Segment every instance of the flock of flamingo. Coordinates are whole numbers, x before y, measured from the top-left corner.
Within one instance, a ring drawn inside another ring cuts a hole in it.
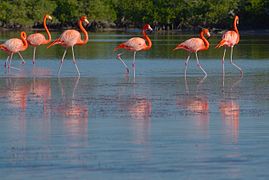
[[[33,56],[33,65],[35,61],[36,48],[41,45],[47,44],[51,42],[51,35],[47,27],[46,23],[47,19],[52,20],[52,17],[49,15],[45,15],[43,20],[43,24],[47,34],[48,40],[44,35],[40,33],[36,33],[32,34],[27,37],[26,32],[21,32],[20,39],[16,38],[9,39],[4,43],[0,45],[0,49],[7,53],[8,56],[5,62],[5,67],[10,68],[12,59],[14,54],[17,53],[21,59],[23,65],[25,62],[20,52],[25,51],[28,47],[30,45],[34,47]],[[88,41],[88,34],[83,25],[83,21],[87,26],[89,22],[86,17],[87,16],[82,16],[79,20],[78,25],[84,36],[83,41],[81,38],[81,34],[76,30],[66,30],[62,33],[60,37],[53,41],[47,48],[58,44],[64,47],[65,50],[61,59],[60,64],[58,71],[58,77],[60,74],[61,70],[64,60],[68,48],[71,47],[72,51],[73,62],[77,71],[79,77],[80,76],[80,72],[76,62],[76,59],[74,53],[74,45],[85,45]],[[198,56],[198,51],[208,50],[210,44],[204,35],[210,38],[210,34],[208,29],[203,29],[200,33],[200,38],[191,38],[177,45],[174,50],[182,49],[188,51],[189,53],[185,63],[185,78],[187,71],[188,63],[192,52],[196,55],[197,65],[204,73],[204,78],[207,77],[207,73],[200,64]],[[142,30],[143,38],[138,37],[134,37],[125,42],[118,45],[114,50],[123,49],[133,52],[133,61],[132,65],[134,78],[135,76],[135,62],[136,52],[149,50],[152,46],[152,43],[146,32],[148,31],[152,31],[151,25],[145,24]],[[216,47],[217,48],[224,46],[224,52],[222,60],[222,72],[224,76],[224,62],[226,50],[226,46],[231,48],[231,56],[230,60],[232,65],[236,67],[240,72],[242,77],[243,73],[241,68],[233,62],[233,49],[234,45],[238,44],[240,39],[239,30],[238,32],[237,25],[239,22],[239,17],[235,16],[233,25],[234,29],[226,32],[223,34],[222,39]],[[129,69],[125,62],[121,58],[122,53],[118,53],[117,57],[126,69],[127,73],[129,73]]]

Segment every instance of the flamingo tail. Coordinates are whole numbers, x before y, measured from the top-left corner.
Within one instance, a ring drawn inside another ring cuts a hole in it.
[[[189,49],[184,45],[180,44],[175,48],[174,47],[173,51],[180,49]]]
[[[118,51],[116,50],[124,48],[126,47],[124,43],[121,44],[119,44],[116,48],[115,46],[114,51]]]
[[[5,44],[0,44],[0,49],[4,51],[7,51],[7,48],[3,45]]]
[[[47,48],[51,48],[50,47],[55,45],[63,43],[62,42],[59,38],[57,39],[50,44]]]
[[[224,39],[223,38],[220,42],[215,48],[219,48],[226,44],[226,40]]]

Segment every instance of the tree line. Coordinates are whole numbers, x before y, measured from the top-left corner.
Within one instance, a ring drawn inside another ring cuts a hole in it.
[[[0,27],[7,28],[35,28],[42,27],[42,19],[45,13],[52,15],[54,18],[50,25],[55,28],[62,28],[71,26],[75,26],[78,19],[81,15],[87,15],[89,20],[95,28],[104,28],[111,27],[116,28],[141,27],[142,24],[149,23],[154,27],[167,30],[171,29],[190,30],[199,27],[206,27],[225,28],[229,27],[234,15],[239,15],[240,19],[240,29],[263,29],[269,27],[269,0],[1,0],[0,5]]]

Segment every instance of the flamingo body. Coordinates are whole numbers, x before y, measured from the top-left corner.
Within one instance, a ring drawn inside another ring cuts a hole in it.
[[[147,45],[145,39],[138,37],[134,37],[125,42],[119,45],[114,49],[116,50],[121,48],[131,51],[140,51],[147,47]]]
[[[222,61],[222,71],[223,77],[225,74],[224,67],[224,63],[226,51],[226,47],[230,47],[231,49],[230,61],[233,66],[235,66],[240,72],[242,77],[243,73],[243,70],[237,65],[233,62],[233,51],[234,45],[238,44],[240,40],[240,37],[239,32],[237,28],[237,24],[239,24],[239,17],[237,16],[235,16],[233,26],[234,26],[233,30],[228,31],[223,34],[222,39],[218,44],[216,47],[217,48],[219,48],[223,46],[225,47],[224,50]]]
[[[15,38],[13,38],[8,40],[3,44],[2,45],[3,48],[0,48],[9,53],[16,53],[20,51],[21,51],[25,50],[23,48],[24,45],[21,39]]]
[[[75,30],[67,30],[63,32],[58,41],[59,41],[59,44],[65,47],[71,47],[78,43],[79,42],[83,41],[81,40],[81,36],[79,32]]]
[[[29,44],[30,45],[34,47],[33,55],[33,59],[32,60],[33,64],[35,64],[35,58],[36,50],[37,46],[44,44],[48,44],[51,40],[51,35],[48,29],[46,24],[46,20],[48,19],[52,20],[52,17],[49,15],[45,15],[43,19],[43,25],[47,34],[48,38],[47,40],[44,35],[40,33],[36,33],[32,34],[27,37],[27,40]]]
[[[194,52],[195,52],[199,51],[206,48],[205,47],[204,41],[200,38],[193,38],[189,39],[178,45],[175,49],[175,50],[179,49],[183,49],[185,50],[193,53]]]
[[[125,42],[120,44],[116,47],[115,47],[114,51],[118,50],[119,49],[124,49],[129,51],[133,51],[134,53],[134,57],[132,66],[133,68],[133,74],[135,79],[135,60],[136,52],[139,51],[144,50],[148,50],[152,47],[152,43],[149,37],[147,36],[146,31],[148,30],[152,31],[152,29],[149,24],[145,24],[142,30],[142,35],[143,33],[144,38],[136,37],[134,37]],[[121,59],[121,53],[117,55],[117,59],[119,59],[125,67],[126,68],[126,72],[129,73],[129,69],[125,62]],[[149,43],[147,44],[146,45],[146,40]]]
[[[189,53],[189,54],[185,63],[185,79],[186,77],[187,70],[188,64],[188,62],[190,58],[191,53],[195,53],[197,62],[197,66],[203,71],[205,75],[204,78],[207,77],[207,73],[206,72],[202,67],[200,64],[197,53],[199,51],[206,50],[208,49],[210,45],[206,38],[204,36],[205,33],[209,38],[210,36],[210,34],[208,29],[203,29],[200,33],[200,38],[191,38],[177,45],[175,49],[174,47],[174,50],[182,49],[188,51]]]
[[[35,47],[43,44],[47,44],[46,41],[46,39],[44,35],[40,33],[34,33],[36,34],[32,34],[27,37],[27,40],[29,44],[30,45]]]
[[[28,44],[26,39],[27,37],[26,33],[25,32],[21,32],[21,39],[15,38],[10,39],[5,42],[6,43],[0,44],[0,49],[7,53],[8,55],[8,57],[6,61],[4,66],[6,67],[6,66],[9,60],[8,68],[10,68],[11,61],[14,53],[18,53],[22,61],[22,64],[26,63],[25,62],[21,54],[20,55],[20,51],[23,51],[27,49],[28,48]]]
[[[225,46],[232,47],[237,44],[239,43],[239,35],[234,31],[227,31],[227,32],[223,34],[222,39],[218,45],[217,46],[217,47],[221,47],[227,45]]]
[[[80,76],[80,73],[76,63],[76,61],[74,53],[74,48],[73,50],[74,45],[83,45],[87,43],[88,41],[88,34],[84,27],[83,28],[82,22],[87,22],[85,23],[89,24],[89,22],[86,17],[87,16],[82,16],[78,22],[80,30],[83,32],[85,38],[84,39],[83,41],[81,38],[81,33],[76,30],[67,30],[62,33],[60,37],[50,44],[47,48],[51,48],[50,47],[55,45],[58,44],[66,48],[65,49],[65,50],[61,60],[61,63],[58,70],[58,76],[59,76],[64,59],[67,51],[67,48],[71,47],[72,50],[73,62],[75,66],[79,76]]]

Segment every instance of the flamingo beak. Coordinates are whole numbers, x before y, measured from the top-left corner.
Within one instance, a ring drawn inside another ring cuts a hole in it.
[[[239,18],[237,21],[237,24],[239,24]]]
[[[209,38],[211,36],[209,32],[208,31],[207,35]]]
[[[149,26],[147,30],[151,32],[153,32],[153,29]]]
[[[48,19],[52,20],[52,17],[50,16],[48,16]]]
[[[87,26],[89,23],[90,22],[86,19],[83,21],[86,22]]]
[[[86,27],[87,29],[90,25],[91,27],[91,23],[86,19],[84,20],[86,24],[85,28]]]

